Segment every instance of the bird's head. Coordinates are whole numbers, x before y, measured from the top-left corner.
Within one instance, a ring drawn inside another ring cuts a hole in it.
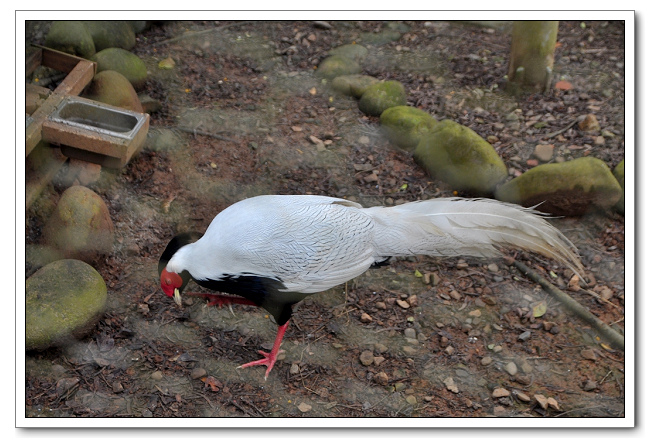
[[[196,241],[203,235],[198,232],[187,232],[175,236],[168,244],[160,258],[158,266],[161,288],[166,295],[173,298],[177,305],[181,306],[181,298],[180,294],[189,282],[191,276],[187,270],[183,270],[180,272],[176,272],[167,269],[169,262],[180,248]]]

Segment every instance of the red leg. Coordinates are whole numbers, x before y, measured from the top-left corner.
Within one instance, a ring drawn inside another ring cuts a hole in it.
[[[238,304],[257,306],[254,302],[251,301],[242,297],[226,295],[222,294],[200,293],[194,292],[187,292],[186,295],[195,296],[204,298],[208,300],[207,306],[213,306],[217,305],[221,308],[223,305]]]
[[[278,329],[274,343],[271,352],[269,353],[262,351],[258,351],[264,358],[259,360],[247,363],[240,366],[237,368],[245,368],[253,366],[262,365],[268,366],[265,375],[265,380],[266,380],[276,361],[279,353],[284,352],[280,348],[282,341],[284,335],[289,325],[289,320],[283,325],[278,327]]]

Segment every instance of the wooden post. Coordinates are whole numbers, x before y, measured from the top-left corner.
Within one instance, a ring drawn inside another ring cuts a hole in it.
[[[513,25],[510,61],[508,75],[509,80],[508,87],[517,92],[543,92],[550,86],[554,61],[554,54],[557,38],[559,21],[515,21]]]

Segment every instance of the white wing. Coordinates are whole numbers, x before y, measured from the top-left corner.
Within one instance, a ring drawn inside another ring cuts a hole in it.
[[[251,274],[280,279],[288,292],[312,293],[326,290],[358,276],[367,270],[375,261],[372,241],[374,225],[373,219],[364,212],[359,204],[344,200],[320,196],[259,196],[236,203],[219,214],[213,221],[202,239],[187,248],[193,247],[186,255],[195,261],[184,266],[192,266],[191,275],[197,279],[214,279],[215,272],[224,275]]]

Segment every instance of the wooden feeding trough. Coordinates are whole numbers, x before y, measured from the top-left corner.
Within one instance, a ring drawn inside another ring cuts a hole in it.
[[[110,168],[122,168],[144,144],[149,125],[149,115],[89,100],[78,96],[92,80],[96,70],[96,63],[71,55],[44,47],[34,46],[26,61],[26,75],[31,74],[40,64],[68,74],[54,91],[31,84],[26,84],[26,110],[27,208],[69,157],[91,162]]]

